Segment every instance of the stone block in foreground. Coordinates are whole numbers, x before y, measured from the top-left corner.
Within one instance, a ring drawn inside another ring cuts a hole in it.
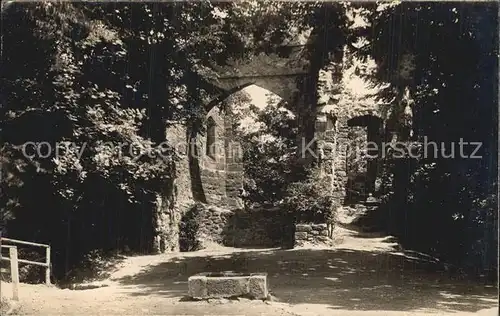
[[[188,295],[193,298],[197,299],[220,298],[224,298],[246,296],[256,299],[266,299],[268,295],[267,273],[253,273],[249,274],[229,272],[222,272],[220,273],[202,273],[191,276],[188,280]]]

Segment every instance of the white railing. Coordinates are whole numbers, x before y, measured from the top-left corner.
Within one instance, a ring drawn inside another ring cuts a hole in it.
[[[10,271],[12,283],[13,295],[13,300],[19,300],[19,295],[18,291],[19,287],[19,263],[23,263],[45,267],[45,283],[50,286],[51,282],[50,280],[51,270],[51,249],[50,245],[30,242],[1,237],[0,239],[0,260],[10,261]],[[45,252],[46,258],[45,262],[41,262],[19,259],[18,256],[17,246],[12,244],[26,245],[45,248]],[[1,250],[9,248],[9,257],[3,257],[1,254]]]

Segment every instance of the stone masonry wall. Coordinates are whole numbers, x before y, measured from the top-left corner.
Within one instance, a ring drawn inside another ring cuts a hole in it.
[[[293,245],[293,234],[294,226],[293,221],[283,210],[277,209],[260,209],[236,210],[230,220],[224,242],[225,246],[238,247],[280,247],[291,248]]]
[[[240,191],[243,186],[244,171],[242,145],[235,139],[235,131],[233,130],[235,119],[230,109],[227,109],[224,117],[225,123],[225,137],[224,141],[226,162],[226,197],[227,207],[232,209],[241,208],[243,207],[243,202],[240,197]]]
[[[179,251],[179,224],[182,216],[193,204],[193,197],[191,189],[191,183],[187,153],[187,141],[186,128],[180,124],[176,124],[166,128],[166,136],[169,142],[177,149],[181,157],[179,161],[176,165],[176,174],[173,181],[166,183],[162,195],[157,197],[155,215],[153,226],[154,226],[155,234],[153,248],[154,252]]]
[[[297,224],[295,228],[295,237],[294,235],[295,242],[294,246],[299,247],[304,246],[308,244],[322,244],[327,243],[331,241],[328,235],[327,224]]]
[[[235,210],[231,211],[207,205],[199,204],[193,209],[194,215],[191,217],[195,224],[190,226],[197,229],[190,241],[185,241],[193,244],[184,246],[185,249],[190,249],[203,248],[205,242],[214,242],[225,246],[241,248],[250,247],[292,247],[293,235],[293,224],[283,213],[278,210]]]
[[[379,159],[369,161],[364,152],[366,148],[367,141],[379,141],[381,135],[374,135],[382,132],[380,127],[368,126],[350,126],[349,121],[354,118],[361,118],[361,116],[356,116],[352,117],[344,115],[339,115],[320,113],[316,126],[316,138],[322,155],[321,164],[323,175],[331,179],[331,186],[332,194],[337,201],[342,204],[348,204],[363,198],[367,196],[368,190],[374,191],[373,185],[368,180],[377,177],[379,167],[381,163]],[[367,139],[371,136],[372,139]]]
[[[243,181],[243,171],[241,147],[234,139],[232,127],[232,121],[230,115],[221,111],[218,107],[214,107],[207,115],[207,119],[212,118],[215,123],[215,159],[206,154],[206,146],[207,140],[206,133],[198,136],[196,141],[199,149],[200,179],[199,189],[203,192],[204,200],[199,201],[220,207],[231,208],[239,208],[243,206],[239,196]]]
[[[166,183],[164,190],[157,198],[153,227],[155,231],[154,243],[153,247],[155,252],[176,251],[179,247],[179,224],[183,215],[197,202],[219,207],[232,208],[239,208],[243,206],[239,196],[243,180],[243,167],[241,159],[242,154],[237,151],[240,147],[233,145],[234,140],[231,119],[216,106],[207,114],[207,119],[212,118],[215,123],[215,157],[211,157],[206,154],[207,134],[203,133],[195,135],[189,134],[185,124],[173,124],[166,128],[166,138],[170,144],[174,146],[180,156],[179,160],[176,165],[176,176],[173,183]]]
[[[201,177],[202,187],[206,201],[209,204],[220,206],[225,205],[226,195],[226,187],[225,183],[226,177],[226,169],[225,146],[224,142],[225,138],[225,126],[224,117],[221,113],[218,107],[214,107],[207,115],[207,119],[212,118],[215,123],[215,159],[206,154],[206,142],[207,138],[206,133],[198,136],[198,142],[200,150],[199,155],[199,159],[201,170]]]
[[[209,241],[224,245],[224,235],[231,217],[235,214],[228,210],[212,206],[202,205],[197,205],[196,213],[194,218],[197,224],[198,231],[196,233],[196,237],[201,244],[206,241]]]
[[[196,151],[196,159],[190,159],[188,138],[185,126],[180,124],[170,126],[166,132],[167,138],[178,150],[181,157],[176,166],[176,178],[174,182],[166,184],[164,195],[158,197],[156,216],[154,250],[161,252],[179,250],[179,224],[184,214],[198,201],[215,207],[199,216],[200,234],[215,242],[234,247],[269,247],[286,244],[293,244],[293,224],[277,212],[257,210],[247,211],[220,211],[226,209],[238,209],[242,207],[238,192],[242,186],[243,173],[242,155],[236,145],[232,128],[233,124],[231,116],[215,107],[207,115],[215,121],[215,142],[216,150],[214,159],[206,154],[206,134],[195,137]],[[331,116],[318,122],[316,129],[316,138],[322,141],[323,154],[322,167],[325,175],[331,178],[333,196],[342,204],[346,204],[347,193],[353,184],[349,177],[353,174],[348,155],[347,148],[355,143],[355,138],[366,139],[366,128],[348,126],[346,117],[338,117]],[[296,236],[298,245],[304,242],[323,242],[325,232],[310,225],[311,229],[300,226]]]
[[[332,194],[339,203],[343,203],[346,195],[347,179],[347,172],[346,165],[347,155],[346,148],[349,141],[348,134],[349,130],[347,126],[346,120],[338,120],[335,116],[327,114],[319,117],[316,126],[316,139],[321,143],[320,147],[322,151],[322,156],[321,165],[323,174],[331,179],[332,186],[328,189],[332,190]]]

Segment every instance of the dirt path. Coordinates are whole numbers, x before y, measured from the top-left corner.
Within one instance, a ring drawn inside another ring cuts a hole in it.
[[[347,233],[342,244],[335,248],[310,248],[287,250],[268,249],[264,250],[241,250],[221,247],[215,250],[189,253],[133,257],[127,258],[105,283],[106,287],[84,290],[64,290],[38,285],[22,285],[20,291],[22,301],[18,313],[24,315],[206,315],[284,316],[301,315],[308,316],[339,315],[444,315],[457,313],[467,315],[497,315],[497,292],[495,287],[487,287],[476,282],[452,279],[444,272],[440,272],[435,263],[423,262],[400,252],[394,251],[394,245],[383,238],[360,238]],[[234,300],[207,302],[193,302],[184,300],[187,290],[187,279],[190,275],[204,271],[220,271],[237,270],[243,272],[267,272],[272,293],[280,301],[276,302]],[[10,284],[2,283],[2,293],[10,293]]]

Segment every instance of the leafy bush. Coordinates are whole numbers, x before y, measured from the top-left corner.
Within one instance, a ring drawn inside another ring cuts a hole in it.
[[[286,108],[286,104],[280,103],[276,104],[276,100],[270,97],[266,108],[260,109],[244,104],[239,104],[242,100],[237,100],[232,104],[232,108],[244,107],[239,113],[232,113],[239,123],[236,127],[239,132],[237,136],[244,149],[243,156],[243,162],[245,174],[244,185],[246,204],[250,206],[277,206],[282,204],[288,184],[298,179],[300,175],[296,167],[296,156],[297,124],[294,114]],[[245,122],[250,118],[254,119],[252,123]]]
[[[179,224],[179,236],[180,250],[186,252],[199,250],[201,246],[200,242],[197,238],[197,233],[199,228],[199,224],[196,220],[196,214],[199,206],[195,205],[185,213],[181,220]]]
[[[254,111],[255,123],[251,126],[260,126],[260,128],[242,132],[239,136],[245,150],[243,158],[245,171],[244,187],[246,204],[252,206],[267,206],[272,207],[276,206],[288,210],[289,214],[299,221],[324,223],[337,207],[330,193],[331,184],[327,178],[322,176],[320,170],[315,167],[308,170],[304,170],[304,164],[298,159],[297,148],[298,130],[296,116],[292,111],[288,109],[286,103],[275,103],[271,97],[265,109],[254,109],[250,107],[249,111]]]
[[[45,269],[46,268],[34,265],[23,264],[19,266],[19,276],[20,282],[27,283],[41,283],[45,282]],[[22,249],[18,249],[18,258],[21,259],[38,262],[45,262],[45,257],[44,248],[42,251]]]
[[[323,177],[318,169],[312,169],[307,177],[306,181],[297,182],[293,183],[288,186],[286,198],[284,203],[291,214],[300,222],[324,222],[328,218],[332,218],[334,213],[339,205],[335,201],[331,195],[331,190],[328,189],[330,185],[329,178]]]

